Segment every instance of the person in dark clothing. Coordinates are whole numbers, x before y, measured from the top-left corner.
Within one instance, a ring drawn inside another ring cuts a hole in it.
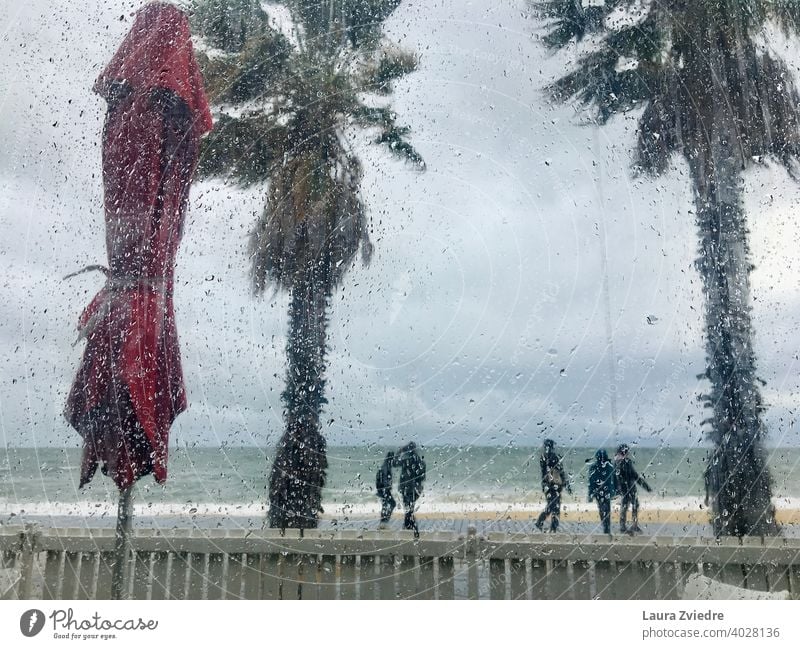
[[[389,451],[377,472],[376,477],[376,488],[378,497],[381,499],[381,508],[380,529],[384,528],[389,521],[396,506],[396,502],[392,494],[392,468],[396,466],[395,455],[394,451]]]
[[[638,525],[639,502],[637,492],[637,484],[650,493],[651,488],[644,479],[635,469],[629,454],[629,448],[627,444],[623,444],[618,447],[615,457],[615,487],[617,492],[622,498],[620,510],[620,533],[637,533],[642,532]],[[628,529],[626,523],[628,506],[631,506],[632,526]]]
[[[540,458],[541,484],[546,500],[546,506],[539,516],[535,524],[536,528],[542,531],[544,523],[548,516],[551,516],[550,532],[556,532],[559,525],[561,498],[562,490],[566,488],[571,495],[572,490],[563,467],[562,457],[555,453],[555,441],[546,438],[543,445],[543,449]]]
[[[411,442],[399,450],[400,479],[399,488],[405,512],[404,529],[414,530],[415,536],[419,536],[418,528],[414,514],[416,503],[423,490],[423,485],[426,475],[426,464],[420,455],[414,442]]]
[[[595,461],[589,468],[588,483],[588,497],[589,503],[596,499],[604,534],[610,534],[611,516],[611,501],[615,494],[615,468],[604,449],[598,449],[595,454]]]

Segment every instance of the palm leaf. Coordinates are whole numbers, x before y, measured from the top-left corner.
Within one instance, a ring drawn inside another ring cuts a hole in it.
[[[267,207],[251,235],[250,249],[253,284],[257,292],[262,292],[270,282],[282,288],[291,288],[296,276],[309,266],[318,266],[333,287],[340,281],[359,249],[363,250],[365,258],[369,259],[370,247],[364,207],[359,195],[361,174],[361,168],[356,158],[339,150],[335,157],[327,157],[316,152],[309,152],[298,155],[277,166],[273,174]]]
[[[800,0],[764,0],[765,9],[768,17],[781,27],[785,34],[795,34],[800,33]]]

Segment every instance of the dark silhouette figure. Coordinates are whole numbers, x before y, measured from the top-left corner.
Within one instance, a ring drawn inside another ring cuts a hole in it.
[[[414,530],[415,536],[419,536],[418,528],[414,514],[416,503],[423,490],[423,485],[426,475],[426,464],[420,455],[414,442],[411,442],[399,450],[400,479],[399,488],[405,512],[404,529]]]
[[[376,489],[378,497],[381,499],[381,509],[380,528],[384,528],[389,521],[396,506],[396,502],[392,494],[392,468],[396,466],[395,453],[390,450],[376,473]]]
[[[595,461],[589,468],[588,483],[588,497],[589,503],[596,499],[604,534],[610,534],[611,516],[611,501],[615,494],[615,465],[610,461],[606,449],[598,449],[595,454]]]
[[[617,492],[622,496],[620,511],[620,532],[638,533],[642,531],[638,525],[639,502],[637,492],[637,484],[649,492],[652,490],[643,477],[638,474],[629,455],[629,447],[625,443],[618,447],[615,457],[615,484]],[[626,524],[627,510],[631,506],[632,525],[629,530]]]
[[[561,498],[562,490],[566,488],[571,495],[572,491],[562,464],[562,457],[555,452],[555,442],[550,439],[545,439],[542,452],[540,457],[541,483],[546,500],[546,506],[539,516],[535,524],[536,528],[542,531],[544,523],[548,516],[551,516],[550,532],[556,532],[559,525]]]

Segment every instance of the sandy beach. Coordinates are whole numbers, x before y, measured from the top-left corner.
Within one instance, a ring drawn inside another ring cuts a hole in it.
[[[662,509],[641,509],[639,515],[639,522],[646,524],[672,524],[681,525],[685,524],[700,525],[709,523],[709,513],[704,510]],[[532,507],[521,510],[490,510],[469,512],[468,518],[482,520],[496,520],[509,519],[517,521],[523,521],[537,517],[542,507]],[[584,507],[574,506],[562,507],[561,523],[595,523],[598,519],[598,512],[594,505]],[[780,509],[776,511],[776,519],[780,525],[800,525],[800,509]],[[422,520],[439,519],[443,518],[443,512],[431,512],[419,511],[416,518]],[[619,517],[619,508],[615,506],[612,510],[612,520],[616,521]],[[466,512],[453,512],[453,516],[464,517]]]

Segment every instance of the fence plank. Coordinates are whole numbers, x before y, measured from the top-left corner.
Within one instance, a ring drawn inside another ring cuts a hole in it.
[[[52,550],[46,552],[45,567],[45,573],[43,593],[43,599],[48,600],[63,599],[63,577],[65,566],[65,555],[64,551]]]
[[[207,598],[207,576],[209,553],[189,553],[189,578],[186,599],[191,600],[203,600]]]
[[[0,586],[0,601],[14,601],[19,600],[18,591],[20,587],[19,578],[18,576],[12,576],[12,578],[8,580]]]
[[[225,598],[227,569],[227,554],[217,552],[206,556],[208,556],[208,562],[206,599],[211,600],[219,600]]]
[[[419,557],[419,587],[417,599],[431,600],[435,598],[435,579],[434,568],[435,558],[428,556]]]
[[[656,599],[671,600],[678,599],[680,595],[680,566],[674,562],[662,562],[656,565],[656,571],[658,587]]]
[[[63,578],[64,585],[63,588],[63,599],[79,599],[81,588],[80,577],[81,567],[83,556],[83,552],[65,552],[65,564]]]
[[[489,561],[489,595],[491,600],[502,600],[506,599],[506,561],[503,559],[491,558]]]
[[[244,555],[238,553],[228,555],[227,564],[227,573],[224,596],[225,600],[237,600],[242,599],[242,595],[243,579],[246,568],[244,561]]]
[[[706,553],[701,562],[703,575],[715,580],[738,587],[745,587],[745,569],[741,560],[734,559],[734,553],[739,552],[741,558],[741,540],[737,538],[722,537],[707,545]]]
[[[30,526],[26,526],[25,531],[22,535],[20,552],[18,556],[17,565],[19,566],[20,574],[19,581],[17,587],[17,591],[19,599],[30,599],[33,595],[33,581],[35,565],[35,554],[37,550],[36,545],[39,535]]]
[[[604,600],[614,599],[614,581],[616,578],[616,568],[612,561],[594,561],[594,584],[595,588],[593,598]]]
[[[752,565],[744,566],[745,576],[745,587],[751,590],[765,591],[769,590],[767,579],[767,566],[760,564],[756,564]]]
[[[477,527],[473,524],[467,525],[467,534],[463,545],[467,576],[467,599],[476,600],[480,598],[480,589],[479,566],[480,557],[479,550],[479,540],[477,536]]]
[[[580,600],[588,600],[592,598],[592,570],[589,561],[579,560],[570,562],[571,572],[571,599]]]
[[[190,554],[185,552],[178,552],[172,556],[171,569],[169,575],[169,598],[175,600],[183,600],[188,599],[188,594],[189,590],[188,583],[191,577]]]
[[[418,593],[418,574],[415,557],[411,556],[401,556],[400,563],[397,573],[398,585],[398,595],[400,599],[408,599],[415,598]]]
[[[93,566],[91,573],[92,584],[91,589],[91,599],[96,600],[107,600],[111,598],[112,560],[111,556],[101,552],[95,552],[92,557],[91,562]],[[88,565],[85,558],[85,565]]]
[[[151,552],[152,572],[149,597],[153,600],[163,600],[168,599],[168,592],[171,562],[173,554],[165,552]]]
[[[440,600],[453,600],[455,596],[454,558],[451,556],[438,557],[438,566],[437,593],[436,598]]]
[[[703,562],[703,575],[718,581],[741,588],[745,587],[745,567],[741,564],[721,564],[717,563]]]
[[[133,599],[138,600],[143,600],[150,599],[152,590],[152,553],[148,552],[138,552],[134,552],[133,582]]]
[[[81,565],[80,580],[81,586],[79,590],[78,599],[85,600],[92,600],[96,599],[97,581],[99,570],[99,554],[95,552],[94,553],[84,552],[82,558]]]
[[[766,575],[769,592],[786,591],[790,590],[789,575],[789,566],[784,564],[771,563],[766,566]]]
[[[259,556],[259,572],[260,578],[259,597],[266,600],[276,600],[281,598],[281,576],[282,564],[285,558],[279,554],[263,554]]]
[[[306,555],[299,555],[298,567],[299,593],[300,598],[304,600],[319,600],[318,576],[319,564],[318,555],[314,554],[308,554]]]
[[[16,565],[18,550],[16,549],[3,549],[0,553],[0,568],[8,569],[9,568],[14,568]]]
[[[547,586],[548,598],[554,600],[570,599],[572,584],[569,573],[569,563],[567,560],[555,559],[547,559],[547,566],[548,570],[547,577]]]
[[[301,598],[300,575],[300,571],[301,555],[288,553],[281,556],[280,567],[280,600],[297,600]]]
[[[790,586],[789,590],[795,598],[800,598],[800,563],[789,566],[788,574]]]
[[[242,590],[244,599],[249,600],[256,600],[262,598],[261,587],[262,580],[261,565],[261,555],[253,553],[248,553],[240,556],[242,556]]]
[[[525,559],[509,559],[510,595],[511,600],[524,599],[530,599],[530,594],[527,585],[527,569]]]
[[[338,590],[336,576],[336,557],[333,555],[322,555],[319,566],[319,578],[318,597],[322,600],[336,600]]]
[[[389,600],[397,598],[397,593],[395,583],[395,555],[381,555],[377,564],[378,566],[378,575],[377,580],[379,599],[384,600]]]
[[[678,598],[683,597],[683,591],[686,580],[691,574],[702,574],[702,564],[698,563],[675,563],[678,574],[679,583],[678,590]]]
[[[339,596],[341,600],[357,600],[357,576],[356,555],[344,555],[340,557],[339,576]]]
[[[531,599],[544,600],[549,598],[547,583],[548,573],[547,560],[535,558],[531,560]]]
[[[477,555],[468,551],[464,560],[467,576],[467,598],[471,600],[478,600],[480,595],[479,564],[480,560]]]
[[[616,574],[611,591],[611,596],[616,600],[656,599],[656,585],[654,564],[650,562],[635,561],[629,562],[619,562],[615,562]]]
[[[375,600],[377,591],[376,570],[376,557],[367,555],[360,555],[359,586],[359,600]]]

